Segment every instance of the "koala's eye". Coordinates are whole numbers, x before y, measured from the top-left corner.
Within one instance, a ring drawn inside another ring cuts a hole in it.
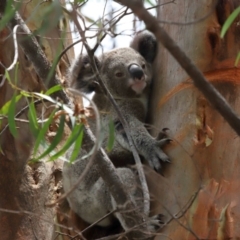
[[[123,77],[124,74],[121,72],[117,72],[116,71],[115,76],[121,78],[119,77]]]
[[[145,69],[146,66],[144,65],[146,64],[142,64],[142,69]]]

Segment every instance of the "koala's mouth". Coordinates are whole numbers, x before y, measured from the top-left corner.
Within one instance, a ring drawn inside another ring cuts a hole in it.
[[[131,85],[132,90],[138,94],[141,94],[142,92],[145,88],[147,84],[146,85],[146,81],[137,79],[134,79]]]

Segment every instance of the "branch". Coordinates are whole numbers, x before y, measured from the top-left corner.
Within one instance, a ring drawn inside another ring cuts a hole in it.
[[[119,177],[115,168],[111,162],[104,166],[106,163],[106,161],[102,161],[99,159],[93,163],[98,164],[99,172],[105,183],[109,188],[112,195],[117,203],[118,206],[124,206],[127,211],[123,215],[127,229],[132,228],[137,225],[142,225],[141,231],[134,233],[134,237],[145,237],[147,236],[143,233],[144,229],[147,233],[147,225],[142,223],[146,222],[145,216],[143,216],[140,212],[135,210],[134,204],[126,192],[124,187]],[[94,55],[93,49],[90,49],[89,45],[87,44],[85,35],[78,21],[77,17],[77,13],[73,7],[72,14],[69,13],[78,30],[88,54],[90,59],[91,65],[98,81],[105,92],[109,98],[115,109],[118,115],[127,135],[130,147],[133,153],[142,186],[144,198],[144,213],[148,215],[150,207],[150,200],[149,193],[145,177],[140,158],[137,152],[133,142],[132,138],[129,133],[129,125],[123,117],[114,99],[102,80],[99,74],[94,58],[93,53]],[[104,169],[108,167],[112,175],[106,175]],[[104,151],[101,148],[101,153],[105,157],[107,157]],[[113,185],[112,178],[115,180]]]
[[[32,63],[37,74],[42,80],[43,81],[43,85],[48,89],[58,84],[60,84],[60,81],[57,76],[54,72],[52,74],[51,71],[52,71],[52,67],[38,43],[35,37],[34,37],[29,29],[19,14],[16,11],[14,18],[10,21],[9,21],[7,25],[10,30],[12,31],[16,25],[19,25],[19,29],[22,33],[18,35],[18,41],[24,53],[27,57],[30,62]],[[53,94],[54,97],[58,97],[64,101],[66,103],[70,102],[65,92],[63,91],[59,91]],[[0,15],[3,15],[4,13],[3,9],[0,9]]]
[[[218,92],[214,86],[210,84],[204,76],[202,72],[196,67],[192,61],[183,51],[173,40],[162,27],[160,27],[158,20],[154,17],[145,9],[141,0],[117,0],[115,1],[130,8],[139,19],[144,21],[146,25],[147,29],[154,33],[158,41],[162,43],[164,47],[168,50],[192,79],[194,84],[203,94],[206,98],[213,106],[222,116],[229,124],[235,131],[240,136],[240,119],[222,95]]]

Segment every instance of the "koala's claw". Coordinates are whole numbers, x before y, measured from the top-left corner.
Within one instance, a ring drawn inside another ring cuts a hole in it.
[[[171,141],[172,143],[172,139],[168,138],[164,138],[158,141],[156,142],[158,142],[158,146],[160,147],[164,147],[163,146],[170,143]]]
[[[164,215],[162,214],[157,214],[159,215],[155,215],[149,218],[149,229],[150,231],[154,231],[154,232],[158,230],[161,226],[162,225],[164,224]]]
[[[159,172],[161,168],[161,162],[165,162],[170,163],[170,160],[168,156],[162,151],[160,147],[164,146],[166,144],[170,143],[172,140],[168,138],[163,139],[158,141],[155,141],[149,149],[148,152],[148,157],[147,155],[146,159],[149,159],[149,163],[152,168],[156,171]]]
[[[164,138],[168,138],[168,136],[167,131],[170,129],[166,128],[163,128],[159,133],[156,139],[156,140],[160,140]]]

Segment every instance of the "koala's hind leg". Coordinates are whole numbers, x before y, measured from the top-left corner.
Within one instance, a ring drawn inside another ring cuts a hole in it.
[[[142,190],[141,190],[139,182],[135,173],[131,169],[127,168],[118,168],[117,171],[122,181],[125,188],[128,192],[129,193],[132,200],[135,204],[136,210],[140,212],[144,211],[143,210],[143,197]],[[111,196],[112,203],[113,209],[115,209],[117,210],[114,214],[119,221],[121,225],[124,229],[127,229],[127,227],[123,218],[122,219],[121,211],[125,212],[125,206],[117,206],[117,205],[113,197]]]
[[[130,195],[131,198],[135,204],[135,210],[139,211],[139,212],[144,214],[143,211],[143,195],[140,183],[135,172],[128,168],[118,168],[117,170],[120,177],[126,189]],[[158,230],[163,223],[163,215],[159,214],[160,215],[151,216],[151,217],[142,215],[146,220],[147,227],[148,231],[149,234],[154,233]],[[123,218],[122,219],[121,211],[123,214],[125,210],[124,206],[117,206],[115,200],[111,196],[113,209],[117,209],[118,211],[114,213],[114,214],[119,221],[122,227],[123,227],[126,231],[127,227]],[[141,228],[141,226],[138,227]]]
[[[101,213],[95,216],[95,221],[99,220],[102,217],[108,213],[113,211],[113,215],[108,216],[98,223],[99,226],[104,226],[104,227],[112,225],[116,219],[118,220],[123,228],[126,229],[126,227],[124,223],[124,219],[122,218],[121,211],[124,211],[124,206],[117,206],[117,205],[114,199],[110,194],[108,189],[105,184],[102,178],[99,178],[97,182],[93,185],[91,189],[86,189],[89,191],[89,195],[95,197],[90,197],[95,214],[96,212]],[[142,196],[142,192],[137,181],[136,176],[132,170],[128,168],[117,168],[117,172],[122,181],[125,188],[129,193],[131,198],[135,204],[139,211],[142,211],[143,200]],[[116,218],[114,221],[114,217]]]
[[[71,209],[81,218],[86,222],[90,224],[94,223],[105,216],[112,210],[111,203],[111,197],[109,192],[106,188],[105,184],[102,178],[99,177],[98,173],[93,166],[82,181],[72,193],[67,196],[68,201]],[[64,191],[67,192],[74,186],[84,170],[86,164],[81,164],[85,161],[80,161],[72,165],[65,164],[63,171],[63,181]],[[99,226],[106,227],[111,225],[112,223],[113,216],[109,216],[97,224]]]
[[[85,221],[91,224],[96,222],[103,218],[104,219],[97,223],[98,226],[105,227],[111,226],[115,222],[117,218],[121,224],[124,222],[119,212],[119,208],[110,193],[102,178],[98,177],[96,169],[92,168],[88,173],[84,180],[79,185],[67,198],[70,206],[73,211],[80,217]],[[126,189],[130,194],[133,201],[137,202],[138,200],[142,202],[141,190],[138,187],[136,177],[132,170],[128,168],[117,168],[117,172],[123,183]],[[80,176],[82,171],[79,171],[80,167],[83,171],[81,164],[81,160],[79,162],[73,165],[68,165],[66,164],[63,172],[64,178],[63,184],[65,192],[66,192],[74,185],[76,181]],[[114,213],[109,215],[112,210]],[[139,209],[140,212],[143,209]],[[123,228],[126,226],[122,225]],[[107,214],[108,216],[104,218]],[[113,211],[118,210],[115,212]]]

